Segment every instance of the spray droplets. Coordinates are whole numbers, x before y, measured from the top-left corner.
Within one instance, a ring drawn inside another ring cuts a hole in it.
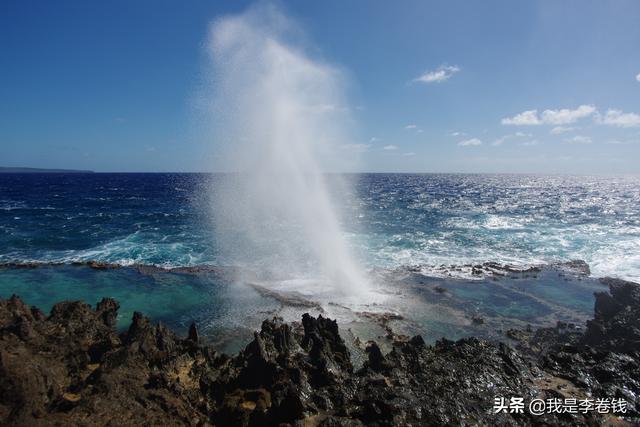
[[[296,26],[271,6],[250,9],[246,14],[218,20],[212,26],[209,46],[213,64],[215,106],[212,117],[215,123],[215,149],[223,151],[224,169],[241,173],[229,176],[217,183],[214,212],[217,235],[233,263],[254,267],[261,277],[286,281],[296,280],[344,294],[353,294],[364,290],[365,280],[352,255],[340,228],[339,214],[345,182],[327,178],[324,172],[342,169],[337,148],[349,140],[346,123],[348,119],[340,73],[333,67],[312,59],[286,40]]]

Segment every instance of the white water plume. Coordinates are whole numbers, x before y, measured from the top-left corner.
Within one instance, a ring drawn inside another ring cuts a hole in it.
[[[337,208],[344,203],[345,182],[336,175],[327,176],[326,172],[344,169],[347,165],[337,154],[342,147],[349,146],[348,119],[341,74],[337,69],[309,57],[301,47],[294,47],[292,40],[299,40],[301,35],[293,23],[272,6],[260,6],[240,15],[219,19],[212,24],[208,47],[212,59],[214,100],[212,116],[219,168],[237,173],[225,175],[214,183],[216,235],[230,261],[257,270],[262,280],[278,282],[280,287],[288,283],[303,284],[304,289],[337,295],[359,294],[365,290],[366,282],[345,240]]]

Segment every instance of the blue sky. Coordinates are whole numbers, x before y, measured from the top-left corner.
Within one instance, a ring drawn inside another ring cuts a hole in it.
[[[445,172],[640,173],[640,1],[581,1],[394,2],[355,1],[279,2],[279,7],[302,27],[312,48],[309,54],[341,68],[347,74],[350,108],[356,127],[352,148],[343,154],[360,157],[359,171]],[[209,23],[221,15],[240,13],[252,3],[215,1],[40,2],[8,0],[0,6],[0,165],[91,169],[99,171],[201,171],[209,169],[203,153],[207,142],[193,104],[206,74],[205,45]]]

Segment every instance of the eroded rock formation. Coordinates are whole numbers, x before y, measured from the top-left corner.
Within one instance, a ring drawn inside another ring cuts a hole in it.
[[[509,331],[508,336],[516,341],[516,347],[470,338],[455,342],[443,339],[430,347],[419,336],[395,342],[392,351],[385,355],[374,341],[366,344],[367,361],[356,370],[335,321],[326,318],[303,315],[302,322],[290,325],[277,318],[264,321],[261,329],[243,351],[230,357],[201,344],[194,324],[185,339],[136,312],[128,330],[118,336],[114,327],[119,303],[104,298],[94,309],[82,302],[63,302],[54,306],[49,317],[15,297],[0,301],[0,425],[215,425],[219,426],[274,425],[327,426],[458,425],[567,425],[620,423],[632,425],[640,420],[640,339],[640,288],[637,284],[606,278],[611,293],[596,293],[595,316],[584,333],[565,324],[535,331]],[[557,397],[582,399],[586,396],[625,399],[627,414],[553,413],[536,416],[529,413],[494,412],[494,398],[521,396],[525,401]]]

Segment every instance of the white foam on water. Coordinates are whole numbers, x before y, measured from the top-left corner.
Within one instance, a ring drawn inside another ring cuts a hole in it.
[[[167,268],[205,265],[209,265],[217,260],[204,257],[203,253],[195,251],[188,243],[178,242],[167,242],[165,236],[161,237],[137,231],[126,236],[106,242],[86,249],[68,250],[51,250],[35,252],[30,256],[26,256],[22,253],[14,252],[0,254],[0,262],[24,262],[67,263],[96,261],[124,266],[141,265],[150,265]],[[184,240],[189,241],[188,237]]]

